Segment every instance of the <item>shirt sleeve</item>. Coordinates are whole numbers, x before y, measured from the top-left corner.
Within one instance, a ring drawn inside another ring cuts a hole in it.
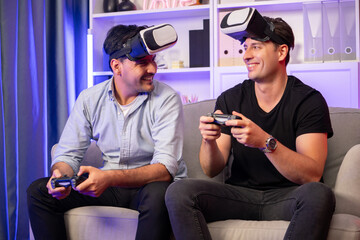
[[[298,112],[298,117],[296,129],[296,136],[299,136],[303,134],[310,133],[326,133],[330,139],[333,135],[328,105],[322,95],[316,90],[312,95],[307,98],[300,106]]]
[[[86,97],[84,92],[82,92],[77,99],[68,119],[65,126],[56,149],[53,157],[52,166],[56,163],[60,162],[64,162],[71,166],[74,172],[77,173],[84,155],[87,149],[90,144],[91,134],[91,128],[88,111],[85,102]]]
[[[182,105],[179,95],[174,93],[168,96],[165,100],[158,103],[159,105],[156,110],[155,117],[155,123],[151,131],[153,137],[154,145],[154,152],[153,157],[150,164],[159,163],[164,165],[167,169],[173,178],[175,178],[177,172],[180,164],[182,161],[182,155],[184,135],[183,110]]]

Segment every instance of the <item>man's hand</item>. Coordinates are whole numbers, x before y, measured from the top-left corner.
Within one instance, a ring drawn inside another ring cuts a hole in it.
[[[87,179],[83,182],[74,188],[74,190],[75,190],[82,194],[94,197],[99,197],[110,185],[110,180],[106,173],[107,171],[100,170],[100,169],[89,166],[81,166],[79,171],[78,174],[80,176],[85,173],[88,173],[89,175],[88,179]]]
[[[199,129],[203,139],[206,141],[213,141],[219,138],[221,134],[221,128],[219,125],[215,124],[209,124],[214,122],[214,118],[207,116],[201,116],[200,119]],[[223,113],[219,110],[218,110],[214,113],[218,114],[222,114]]]
[[[230,120],[226,122],[226,126],[231,126],[231,132],[234,138],[236,138],[238,142],[246,146],[256,148],[261,148],[265,147],[265,142],[266,140],[269,136],[269,134],[267,133],[261,128],[259,126],[243,115],[233,110],[232,114],[238,116],[242,118],[241,120]]]
[[[66,198],[70,193],[71,191],[71,187],[66,187],[68,188],[62,187],[60,187],[52,188],[51,183],[51,179],[55,178],[59,178],[63,176],[62,175],[58,169],[55,169],[53,172],[51,177],[46,186],[48,189],[48,193],[50,194],[55,198],[59,200]]]

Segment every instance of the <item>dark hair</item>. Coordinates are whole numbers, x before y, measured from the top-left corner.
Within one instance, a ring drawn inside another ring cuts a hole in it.
[[[108,32],[106,38],[103,44],[103,48],[106,54],[110,55],[116,51],[121,49],[123,48],[123,44],[129,39],[134,36],[142,30],[147,28],[147,26],[127,25],[120,25],[122,24],[112,27]],[[111,60],[109,56],[109,66]]]
[[[286,66],[290,60],[290,49],[293,49],[294,47],[295,38],[291,27],[281,18],[272,18],[264,16],[264,19],[268,22],[269,22],[273,23],[275,28],[274,30],[275,34],[279,36],[288,43],[289,52],[288,53],[285,60]],[[279,46],[280,45],[274,42],[273,43],[277,46]]]

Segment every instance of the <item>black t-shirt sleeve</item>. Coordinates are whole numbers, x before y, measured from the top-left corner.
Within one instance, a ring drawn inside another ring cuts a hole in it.
[[[329,113],[329,109],[325,100],[321,94],[317,91],[314,91],[310,96],[304,99],[303,103],[299,105],[299,108],[297,112],[296,137],[297,137],[303,134],[310,133],[328,133],[328,138],[332,137],[333,133]]]

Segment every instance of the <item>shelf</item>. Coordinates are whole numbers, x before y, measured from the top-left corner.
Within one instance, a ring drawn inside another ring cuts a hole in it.
[[[112,75],[114,74],[110,71],[96,71],[98,72],[93,72],[93,76],[107,76]]]
[[[170,67],[172,61],[183,61],[185,68],[175,69],[158,69],[155,79],[167,83],[182,95],[191,96],[195,93],[201,101],[210,98],[215,98],[223,91],[235,85],[248,78],[247,67],[236,61],[227,63],[228,54],[224,56],[224,50],[230,50],[235,54],[236,60],[242,58],[243,51],[239,51],[238,42],[234,43],[220,34],[219,21],[226,12],[247,7],[255,7],[260,13],[270,17],[281,17],[292,27],[295,37],[295,48],[291,53],[290,63],[287,68],[289,74],[298,75],[301,80],[321,90],[332,105],[360,107],[360,87],[359,83],[360,65],[359,40],[360,36],[359,5],[358,0],[341,0],[355,3],[355,12],[356,60],[349,62],[328,62],[318,63],[305,61],[304,50],[305,46],[304,29],[304,5],[312,3],[323,3],[337,0],[219,0],[210,0],[201,5],[183,7],[103,13],[102,0],[90,0],[90,11],[88,48],[92,50],[91,57],[92,68],[89,66],[89,83],[93,79],[97,83],[112,75],[112,71],[107,71],[108,67],[102,52],[102,45],[106,35],[106,31],[116,24],[154,25],[166,22],[173,25],[179,36],[178,43],[164,54],[164,59]],[[191,30],[204,30],[203,19],[209,19],[209,57],[210,67],[188,68],[190,60],[189,34]],[[142,0],[133,0],[138,9],[142,9]],[[235,66],[224,66],[231,64],[239,64]],[[337,93],[334,89],[339,89],[339,93]],[[343,100],[334,100],[338,98]]]
[[[158,69],[157,73],[160,74],[171,74],[176,73],[174,74],[183,73],[197,73],[206,72],[210,72],[210,67],[200,67],[196,68],[188,68],[170,69]]]
[[[342,69],[356,68],[359,62],[355,61],[348,61],[346,62],[338,62],[316,63],[310,63],[292,64],[288,64],[287,69],[289,74],[292,71],[307,71],[305,70],[312,71],[321,71],[319,70],[328,71]],[[246,66],[242,65],[240,66],[224,66],[216,67],[216,71],[220,72],[233,73],[247,73],[247,71]]]
[[[100,19],[113,20],[126,19],[126,21],[138,20],[141,14],[141,20],[145,21],[146,20],[160,19],[162,18],[166,19],[170,18],[189,17],[194,17],[206,15],[209,15],[209,5],[195,5],[197,6],[192,6],[173,8],[158,9],[146,10],[140,10],[121,12],[100,13],[96,13],[92,15],[93,19]]]
[[[197,68],[187,68],[169,69],[159,69],[157,70],[157,74],[177,74],[182,73],[180,74],[193,73],[205,73],[210,72],[210,67],[199,67]],[[97,71],[92,73],[93,76],[109,76],[114,74],[110,71]]]
[[[252,1],[244,2],[228,1],[232,3],[222,3],[217,5],[217,8],[220,9],[240,8],[247,7],[255,7],[259,9],[264,9],[269,8],[277,10],[275,11],[293,10],[298,9],[302,9],[302,7],[303,3],[307,3],[322,2],[322,0],[271,0],[269,1]]]

